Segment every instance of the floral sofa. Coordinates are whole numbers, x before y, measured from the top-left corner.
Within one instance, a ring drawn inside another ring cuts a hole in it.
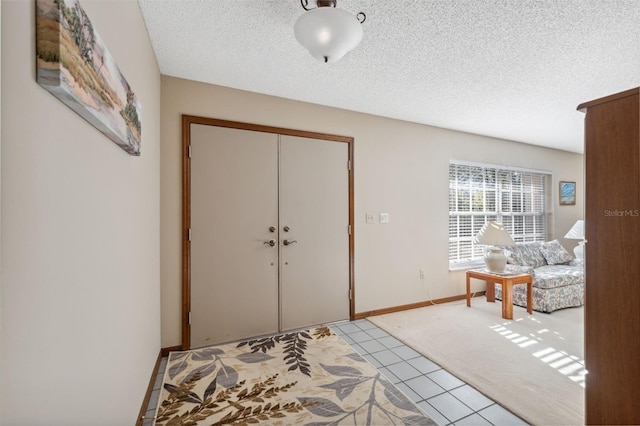
[[[584,262],[580,259],[576,259],[564,249],[557,240],[543,243],[539,242],[523,243],[504,248],[508,261],[507,271],[511,272],[530,273],[533,278],[533,310],[549,313],[562,308],[581,306],[584,304]],[[513,300],[515,305],[526,307],[526,285],[515,285],[513,289]],[[502,290],[501,285],[496,285],[496,298],[502,300]]]

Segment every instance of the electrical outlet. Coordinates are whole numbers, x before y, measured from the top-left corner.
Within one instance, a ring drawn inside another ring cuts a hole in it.
[[[366,223],[369,224],[373,224],[375,222],[375,218],[374,214],[367,213],[366,216]]]
[[[419,271],[420,279],[424,279],[425,278],[425,274],[424,269],[421,268]]]
[[[388,223],[389,221],[389,214],[387,213],[380,213],[380,223]]]

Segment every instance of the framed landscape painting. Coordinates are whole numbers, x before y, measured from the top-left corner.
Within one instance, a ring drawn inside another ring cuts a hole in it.
[[[576,205],[576,182],[560,181],[560,186],[559,190],[560,198],[560,205]]]
[[[141,107],[133,91],[120,71],[113,58],[93,26],[88,16],[77,0],[36,0],[36,78],[38,83],[131,155],[140,155],[141,133]]]

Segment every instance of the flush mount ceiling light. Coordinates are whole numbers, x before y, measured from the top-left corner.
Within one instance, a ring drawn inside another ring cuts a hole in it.
[[[337,0],[316,0],[316,8],[308,8],[308,0],[301,0],[301,5],[306,12],[297,19],[294,28],[294,33],[298,42],[309,51],[312,56],[326,63],[337,61],[359,44],[363,33],[361,24],[365,21],[366,15],[361,12],[354,16],[348,12],[336,8]]]

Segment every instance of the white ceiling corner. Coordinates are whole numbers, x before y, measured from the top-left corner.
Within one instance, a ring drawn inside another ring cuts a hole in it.
[[[583,151],[583,115],[575,109],[582,102],[640,86],[640,0],[338,0],[338,7],[353,13],[366,12],[362,44],[339,61],[329,65],[316,61],[294,39],[293,26],[298,16],[304,12],[298,0],[138,0],[162,74],[281,97],[575,152]]]

